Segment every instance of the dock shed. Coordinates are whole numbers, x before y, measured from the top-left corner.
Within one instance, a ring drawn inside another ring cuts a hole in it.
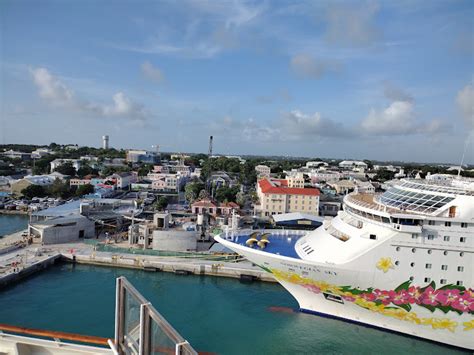
[[[36,242],[39,237],[39,242],[45,245],[63,243],[74,242],[86,238],[95,238],[95,222],[81,215],[70,215],[72,216],[58,217],[36,222],[30,222],[28,229],[29,229],[29,235],[32,235],[35,239]]]

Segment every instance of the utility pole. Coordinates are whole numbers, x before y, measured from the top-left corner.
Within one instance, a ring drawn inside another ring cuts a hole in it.
[[[207,189],[211,198],[212,198],[212,178],[211,180],[212,172],[212,157],[213,151],[212,153],[213,147],[213,136],[211,135],[209,139],[208,159],[209,173],[208,180],[209,178],[209,183],[206,183]]]

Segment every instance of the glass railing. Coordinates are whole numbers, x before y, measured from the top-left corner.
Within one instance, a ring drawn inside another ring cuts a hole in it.
[[[174,354],[178,355],[185,354],[198,354],[191,346],[165,319],[124,277],[117,278],[116,313],[115,347],[118,354],[129,355],[170,354]]]

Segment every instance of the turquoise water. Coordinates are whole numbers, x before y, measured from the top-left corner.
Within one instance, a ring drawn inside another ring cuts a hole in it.
[[[278,284],[258,283],[244,284],[237,280],[214,277],[189,276],[80,265],[60,264],[44,271],[0,292],[0,323],[108,337],[113,337],[114,327],[115,278],[122,275],[128,278],[134,285],[198,351],[206,351],[221,354],[337,354],[398,354],[405,353],[428,354],[449,354],[462,353],[451,348],[339,321],[301,313],[271,312],[268,307],[284,307],[297,308],[297,302]]]
[[[9,234],[16,232],[23,229],[26,229],[28,225],[28,216],[24,215],[0,215],[0,237]]]

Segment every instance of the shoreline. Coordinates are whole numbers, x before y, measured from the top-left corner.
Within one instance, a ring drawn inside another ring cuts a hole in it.
[[[3,209],[1,210],[0,211],[0,215],[18,215],[29,216],[29,212],[28,211],[16,210],[7,210]]]

